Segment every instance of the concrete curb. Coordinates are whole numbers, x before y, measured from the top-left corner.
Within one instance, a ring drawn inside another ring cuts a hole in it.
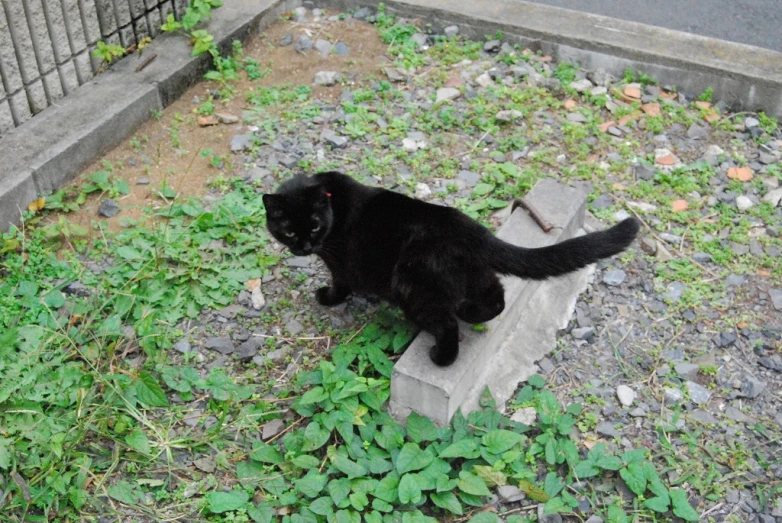
[[[765,49],[617,19],[517,0],[484,0],[473,2],[458,0],[386,0],[387,11],[410,18],[419,18],[439,30],[453,24],[460,26],[460,34],[479,39],[501,30],[506,41],[521,44],[535,51],[540,50],[556,59],[576,62],[586,69],[603,69],[620,78],[626,69],[640,70],[665,84],[673,85],[686,94],[700,94],[709,87],[713,88],[715,100],[722,101],[735,111],[763,111],[773,116],[782,117],[782,53]],[[326,0],[326,4],[338,10],[356,6],[355,0]],[[378,5],[379,0],[367,0],[364,4]]]
[[[191,49],[183,36],[176,35],[161,35],[146,49],[144,57],[127,57],[68,96],[62,104],[51,106],[22,126],[11,131],[0,139],[0,232],[20,221],[21,212],[37,195],[50,193],[66,183],[101,156],[122,142],[151,117],[153,110],[159,110],[173,102],[188,88],[203,77],[210,64],[208,56],[191,57]],[[300,0],[233,0],[214,12],[208,27],[222,51],[228,50],[235,39],[244,40],[252,31],[261,30],[278,19],[281,14],[301,4]],[[135,71],[141,60],[155,53],[158,57],[139,73]]]
[[[460,333],[463,338],[458,359],[450,367],[436,367],[429,359],[428,353],[434,338],[424,331],[416,337],[396,364],[391,379],[390,412],[399,420],[404,420],[411,411],[415,411],[440,425],[447,425],[459,408],[465,412],[477,407],[480,395],[487,386],[496,394],[502,385],[502,402],[515,390],[515,385],[533,373],[535,359],[539,359],[555,345],[547,341],[554,338],[563,314],[566,323],[579,290],[572,280],[579,275],[544,282],[524,280],[514,277],[503,277],[506,308],[499,316],[487,323],[485,332],[477,332],[461,323]],[[541,247],[560,242],[576,235],[584,223],[586,195],[579,190],[562,185],[552,179],[543,179],[538,182],[525,198],[555,228],[546,234],[523,209],[516,210],[496,235],[507,242],[526,247]],[[510,336],[514,330],[524,333],[520,340],[509,344]],[[530,313],[530,302],[537,300],[536,310]],[[498,372],[506,378],[502,384],[498,382]],[[507,357],[503,348],[509,346],[511,357]],[[537,358],[528,360],[535,353]]]

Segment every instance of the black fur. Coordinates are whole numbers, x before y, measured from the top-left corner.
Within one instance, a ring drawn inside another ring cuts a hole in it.
[[[442,367],[451,364],[457,358],[459,340],[457,318],[470,323],[483,323],[495,317],[504,309],[504,291],[496,273],[539,280],[568,273],[620,252],[630,245],[638,231],[637,221],[628,218],[608,230],[571,239],[545,248],[531,249],[511,245],[497,238],[487,229],[457,210],[420,201],[392,191],[365,186],[338,172],[327,172],[308,177],[301,175],[282,184],[276,193],[263,195],[269,231],[296,255],[318,254],[332,272],[332,285],[318,290],[315,296],[322,305],[337,305],[353,293],[374,295],[400,307],[411,321],[435,336],[436,344],[430,351],[431,360]]]

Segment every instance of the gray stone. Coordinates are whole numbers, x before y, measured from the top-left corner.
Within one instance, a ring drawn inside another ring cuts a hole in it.
[[[603,519],[600,517],[596,515],[593,515],[588,518],[585,523],[603,523]]]
[[[708,130],[706,127],[698,125],[697,123],[693,123],[689,128],[687,132],[687,136],[692,139],[696,140],[701,139],[708,137]]]
[[[174,349],[181,353],[185,354],[192,352],[192,347],[190,343],[187,339],[183,339],[174,344]]]
[[[634,174],[636,178],[644,180],[652,180],[655,175],[655,170],[652,166],[642,163],[634,164],[633,168]]]
[[[737,397],[743,397],[753,399],[758,397],[765,389],[765,383],[750,375],[747,374],[742,377],[740,389],[736,394]]]
[[[662,296],[666,299],[674,302],[678,302],[681,298],[686,286],[683,282],[678,281],[674,281],[667,286],[665,294]]]
[[[639,406],[629,412],[630,416],[635,417],[646,417],[647,415],[647,411],[643,408]]]
[[[505,485],[498,487],[497,492],[500,502],[505,503],[512,503],[521,501],[525,499],[525,494],[517,487],[513,485]]]
[[[522,113],[519,111],[514,109],[512,110],[506,110],[500,111],[496,114],[495,118],[498,122],[505,123],[510,123],[522,117]]]
[[[335,54],[339,56],[345,56],[349,54],[349,50],[348,46],[344,43],[342,42],[338,42],[334,45],[333,49],[334,53]]]
[[[423,48],[426,46],[427,42],[427,36],[421,33],[414,33],[410,38],[410,40],[416,44],[418,48]]]
[[[322,86],[331,86],[335,85],[340,78],[341,74],[335,71],[320,71],[315,74],[313,82],[315,85]]]
[[[758,160],[761,164],[767,165],[771,165],[779,162],[779,157],[769,153],[764,152],[760,152]]]
[[[304,326],[297,320],[291,320],[285,324],[285,328],[291,333],[291,336],[295,336],[304,330]]]
[[[623,406],[627,407],[631,406],[635,399],[636,394],[634,390],[629,387],[625,385],[618,385],[616,392],[617,396],[620,402]]]
[[[480,175],[474,172],[466,170],[461,170],[457,175],[457,179],[463,181],[467,187],[474,187],[480,181],[481,177]]]
[[[744,123],[745,127],[749,129],[754,127],[758,127],[760,124],[759,120],[753,117],[747,117],[744,121]]]
[[[700,366],[696,364],[684,362],[680,362],[682,363],[677,363],[674,367],[674,369],[679,376],[685,378],[695,378],[698,374],[700,370]]]
[[[149,185],[150,181],[151,180],[147,177],[140,177],[136,179],[136,184],[139,185]]]
[[[562,523],[562,516],[559,514],[546,514],[544,510],[545,505],[541,503],[537,505],[537,519],[538,523]]]
[[[725,152],[722,148],[717,145],[709,145],[703,155],[703,160],[713,167],[718,165],[721,157]]]
[[[500,51],[501,43],[499,40],[491,40],[484,43],[483,49],[485,52],[492,53]]]
[[[332,49],[332,45],[329,41],[322,39],[317,39],[314,44],[314,48],[320,53],[321,57],[326,58],[331,54]]]
[[[361,7],[353,13],[352,17],[357,20],[365,20],[372,15],[372,11],[367,7]]]
[[[747,275],[738,275],[732,272],[725,280],[725,284],[730,287],[742,285],[747,279]]]
[[[579,123],[583,123],[587,122],[587,118],[581,113],[576,112],[572,112],[567,114],[566,119],[570,122]]]
[[[416,185],[414,196],[418,199],[425,199],[429,197],[432,193],[430,188],[426,183],[421,182]]]
[[[453,25],[446,27],[443,31],[446,37],[451,38],[457,36],[459,33],[459,27],[455,25]]]
[[[621,129],[615,126],[612,126],[608,128],[607,133],[617,137],[622,137],[623,133]]]
[[[120,212],[120,208],[118,204],[112,199],[104,199],[100,204],[98,208],[98,214],[103,217],[110,218],[114,217]]]
[[[778,311],[782,311],[782,288],[770,288],[768,292],[772,302],[774,309]]]
[[[251,337],[251,338],[239,345],[234,353],[234,356],[241,361],[248,361],[254,358],[258,353],[259,348],[263,345],[263,339],[256,337]]]
[[[614,269],[606,272],[603,276],[603,281],[606,285],[613,286],[619,286],[624,282],[626,278],[626,274],[623,270],[619,269]]]
[[[267,440],[279,434],[285,427],[285,423],[280,419],[274,419],[264,424],[262,428],[262,439]]]
[[[301,35],[297,40],[295,46],[295,51],[302,53],[311,50],[313,46],[311,39],[305,35]]]
[[[574,339],[581,340],[587,339],[594,336],[594,329],[589,326],[585,327],[581,327],[575,328],[571,331],[571,335],[572,335]]]
[[[697,409],[690,412],[690,417],[695,420],[707,424],[717,424],[718,420],[710,413],[701,409]]]
[[[193,465],[200,470],[207,473],[211,473],[215,471],[216,467],[216,460],[212,457],[203,457],[194,460]]]
[[[698,405],[704,404],[710,400],[711,394],[708,390],[699,384],[695,382],[691,381],[686,381],[685,385],[687,388],[689,393],[689,397],[692,402]]]
[[[348,139],[344,137],[339,135],[333,131],[326,128],[320,135],[321,140],[330,145],[336,149],[342,149],[346,148],[348,143]]]
[[[297,268],[302,268],[309,267],[311,263],[311,258],[306,256],[294,256],[285,260],[286,265]]]
[[[230,354],[235,351],[234,345],[230,337],[226,336],[222,336],[220,337],[213,337],[206,340],[204,344],[205,348],[219,352],[221,354],[226,355]]]
[[[595,198],[591,203],[591,205],[594,209],[599,210],[604,209],[610,207],[614,205],[614,201],[610,194],[603,194]]]
[[[608,422],[600,422],[595,429],[598,434],[605,436],[619,438],[617,437],[621,437],[621,433],[616,429],[612,423]]]
[[[763,196],[762,200],[770,203],[774,207],[778,206],[782,200],[782,188],[778,188],[768,192]]]
[[[594,87],[593,83],[588,79],[583,79],[571,82],[570,87],[580,93],[586,92]]]
[[[288,46],[292,44],[293,42],[293,37],[292,33],[286,33],[281,40],[279,45],[282,47]]]
[[[402,82],[406,81],[408,77],[406,73],[397,68],[388,66],[383,68],[384,72],[390,81],[395,82]]]
[[[738,422],[743,423],[751,421],[751,418],[747,416],[737,408],[730,406],[726,408],[724,415],[730,419]]]
[[[444,87],[437,90],[435,103],[440,103],[440,102],[453,100],[461,96],[461,92],[458,89],[450,87]]]
[[[640,246],[642,250],[646,253],[650,255],[655,255],[657,251],[657,242],[654,238],[646,237],[641,242]]]
[[[751,199],[744,195],[736,196],[736,206],[740,212],[744,212],[751,208],[754,205]]]
[[[231,152],[241,152],[247,150],[252,146],[253,140],[253,134],[244,134],[242,135],[236,135],[232,138],[231,145]]]
[[[777,372],[782,372],[782,357],[778,354],[774,354],[774,355],[762,357],[758,359],[758,363],[762,366],[770,370]]]
[[[682,392],[678,389],[672,388],[664,388],[664,403],[667,405],[672,405],[682,400],[684,396]]]
[[[537,417],[536,409],[533,407],[526,407],[518,410],[511,415],[511,420],[515,422],[523,424],[528,426],[532,426],[535,422]]]

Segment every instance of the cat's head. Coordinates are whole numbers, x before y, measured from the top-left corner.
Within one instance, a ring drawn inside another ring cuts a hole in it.
[[[267,226],[274,238],[286,246],[297,256],[304,256],[318,251],[331,230],[333,219],[333,215],[330,203],[330,196],[322,186],[317,185],[290,187],[283,186],[276,194],[263,194],[263,200],[266,211],[267,221]]]

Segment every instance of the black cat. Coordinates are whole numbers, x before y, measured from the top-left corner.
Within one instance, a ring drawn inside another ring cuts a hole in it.
[[[276,193],[263,195],[269,231],[296,255],[318,254],[332,272],[332,286],[318,289],[316,299],[325,306],[340,304],[352,293],[374,295],[400,307],[411,321],[435,336],[436,344],[430,351],[431,361],[440,366],[448,366],[457,358],[459,341],[457,317],[469,323],[483,323],[495,317],[504,310],[504,290],[496,273],[537,280],[565,274],[621,252],[634,240],[639,228],[637,222],[629,218],[607,230],[572,239],[544,248],[528,249],[507,243],[497,238],[486,228],[455,209],[427,203],[387,190],[365,186],[338,172],[325,172],[309,177],[300,175],[282,184]]]

